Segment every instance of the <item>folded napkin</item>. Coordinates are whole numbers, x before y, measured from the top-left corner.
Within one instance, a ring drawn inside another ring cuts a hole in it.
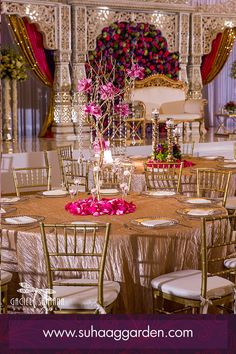
[[[236,167],[236,163],[232,163],[230,164],[224,164],[223,167],[228,168],[235,168]]]
[[[118,189],[100,189],[100,193],[103,194],[115,194],[119,193]]]
[[[5,209],[1,208],[0,210],[0,214],[6,213]]]
[[[193,209],[189,211],[188,212],[187,214],[189,215],[196,216],[202,216],[214,214],[214,209],[207,209],[209,210],[201,209]]]
[[[7,197],[3,197],[5,198],[1,198],[1,203],[11,203],[9,202],[13,203],[18,201],[21,199],[18,197],[9,198]]]
[[[199,199],[195,198],[197,199],[188,199],[187,202],[193,204],[210,204],[211,202],[211,201],[207,199],[197,198]]]
[[[169,224],[170,222],[170,220],[166,219],[159,219],[155,220],[154,218],[154,220],[150,219],[151,220],[146,220],[141,222],[141,223],[143,226],[154,227],[158,225],[160,225]]]
[[[148,194],[156,196],[169,196],[177,194],[173,191],[151,191],[149,192],[148,193]]]
[[[67,195],[67,191],[63,190],[59,190],[60,189],[56,190],[53,190],[45,191],[44,190],[43,195],[48,196],[56,196],[63,195]]]
[[[31,218],[33,217],[25,216],[17,216],[19,217],[5,218],[5,222],[13,224],[25,224],[37,222],[37,219]]]

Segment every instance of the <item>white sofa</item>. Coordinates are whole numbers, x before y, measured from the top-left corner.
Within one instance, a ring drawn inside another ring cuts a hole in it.
[[[160,121],[165,122],[167,118],[172,118],[176,124],[190,123],[190,127],[196,121],[199,125],[199,132],[201,136],[205,132],[204,119],[204,104],[206,104],[206,100],[202,99],[187,99],[187,94],[188,88],[186,84],[181,81],[171,79],[163,75],[156,74],[135,82],[135,87],[132,94],[132,99],[135,101],[141,101],[145,104],[146,110],[145,120],[146,124],[151,123],[152,114],[152,110],[159,107],[160,113]]]

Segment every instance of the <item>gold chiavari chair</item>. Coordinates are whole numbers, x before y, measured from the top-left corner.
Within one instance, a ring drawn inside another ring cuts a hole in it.
[[[181,153],[182,157],[187,156],[193,156],[194,154],[194,152],[195,142],[191,142],[193,143],[182,143],[180,147],[181,147]]]
[[[126,124],[127,134],[127,139],[129,139],[134,136],[136,138],[141,139],[139,140],[147,138],[146,137],[146,108],[145,104],[141,101],[134,101],[133,106],[133,117],[129,118],[129,117],[125,120]],[[141,137],[140,134],[140,129],[141,131]]]
[[[89,167],[89,163],[86,161],[79,161],[76,159],[68,159],[70,158],[64,159],[64,158],[61,160],[62,166],[63,179],[65,182],[66,189],[69,190],[69,186],[72,185],[76,184],[78,186],[83,186],[86,193],[88,190],[88,185]]]
[[[175,191],[180,194],[181,190],[181,179],[182,175],[183,163],[177,163],[169,162],[171,163],[160,164],[161,167],[148,167],[146,162],[144,165],[145,177],[146,182],[147,190],[171,190]]]
[[[50,190],[51,188],[51,166],[47,167],[23,168],[17,168],[13,169],[13,177],[17,196],[20,196],[22,194],[34,191]]]
[[[6,271],[2,270],[0,272],[1,279],[0,279],[1,297],[1,313],[7,313],[7,297],[8,285],[12,278],[12,274]]]
[[[226,203],[228,190],[231,176],[231,171],[218,170],[217,169],[197,168],[197,197],[218,198],[222,198],[222,206],[225,206]]]
[[[72,159],[73,157],[73,146],[71,145],[67,145],[63,146],[57,147],[57,152],[59,164],[60,169],[61,173],[61,176],[63,184],[65,184],[64,176],[63,174],[63,170],[62,159]]]
[[[130,166],[120,164],[122,165],[117,166],[113,165],[103,165],[100,170],[99,174],[100,184],[100,188],[103,189],[107,189],[112,188],[116,189],[120,187],[121,184],[125,182],[127,185],[127,194],[130,190],[131,186],[132,174],[134,168],[131,164]],[[95,177],[96,178],[95,174],[94,173],[94,184],[96,185]]]
[[[229,280],[227,278],[232,271],[236,272],[236,263],[233,269],[225,269],[224,264],[225,260],[231,258],[228,256],[236,246],[236,240],[232,226],[236,221],[236,216],[227,216],[215,217],[201,218],[201,270],[195,269],[182,270],[165,274],[158,277],[151,281],[153,291],[154,311],[160,313],[170,313],[185,312],[191,310],[193,311],[197,309],[200,313],[204,314],[208,312],[208,305],[219,306],[225,306],[229,305],[228,310],[232,310],[232,304],[234,301],[234,314],[236,310],[234,298],[235,288],[235,284]],[[178,310],[170,311],[165,304],[166,299],[180,306]]]
[[[48,287],[55,294],[48,304],[51,313],[80,313],[89,314],[106,313],[111,312],[119,293],[120,289],[119,283],[112,281],[104,280],[104,274],[108,245],[109,239],[110,223],[90,223],[80,224],[40,224],[47,272]]]

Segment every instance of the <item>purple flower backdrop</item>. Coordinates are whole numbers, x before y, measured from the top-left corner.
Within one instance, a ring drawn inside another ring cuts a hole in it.
[[[124,84],[125,74],[126,70],[130,68],[133,62],[144,68],[144,77],[157,73],[165,75],[173,79],[178,79],[178,73],[180,69],[179,62],[179,53],[175,52],[169,53],[168,48],[167,41],[162,35],[161,31],[155,28],[155,26],[147,23],[117,22],[103,29],[101,34],[98,36],[95,50],[89,52],[88,57],[89,64],[96,68],[97,63],[102,61],[104,69],[103,73],[111,71],[115,62],[116,68],[114,83],[121,88]]]

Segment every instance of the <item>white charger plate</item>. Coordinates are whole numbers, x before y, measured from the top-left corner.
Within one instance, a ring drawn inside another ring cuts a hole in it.
[[[217,215],[222,214],[224,214],[224,210],[223,210],[220,208],[183,208],[185,209],[180,209],[176,211],[178,213],[185,216],[189,217],[198,218]]]
[[[174,219],[167,218],[163,217],[142,217],[144,218],[140,218],[132,220],[131,219],[131,223],[138,226],[149,228],[156,228],[169,227],[175,225],[179,223],[178,220]]]
[[[67,191],[58,189],[59,190],[50,190],[41,192],[42,195],[48,197],[63,197],[69,194],[68,193]]]
[[[3,225],[20,226],[22,226],[34,224],[44,220],[45,219],[43,216],[31,215],[16,215],[18,216],[6,217],[2,217],[2,219],[1,221]]]
[[[168,197],[175,196],[176,194],[176,192],[172,191],[147,191],[142,194],[144,194],[148,196],[159,197]]]
[[[100,189],[100,194],[109,195],[114,195],[119,194],[119,190],[114,188],[115,189]]]

